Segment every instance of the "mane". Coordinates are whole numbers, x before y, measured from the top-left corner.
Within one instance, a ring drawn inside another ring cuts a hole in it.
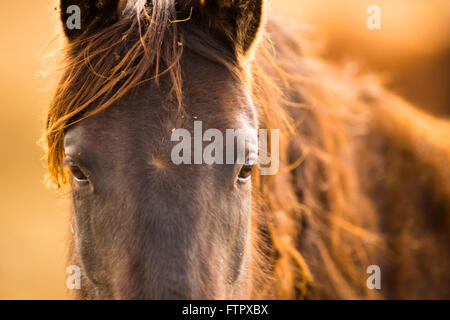
[[[283,33],[282,27],[273,22],[267,27],[271,32],[266,42],[262,44],[254,66],[255,91],[253,97],[262,112],[264,126],[271,128],[283,128],[280,140],[281,168],[278,176],[263,176],[257,183],[271,234],[277,256],[275,260],[276,297],[284,299],[322,297],[348,299],[378,296],[365,287],[365,268],[374,261],[376,249],[386,247],[378,232],[375,211],[370,202],[362,193],[352,146],[350,141],[355,134],[368,129],[367,105],[361,101],[360,95],[379,87],[375,79],[353,76],[345,78],[340,70],[314,56],[305,56],[304,51],[307,44]]]
[[[368,128],[367,102],[376,95],[388,98],[374,79],[345,73],[313,56],[305,56],[301,41],[283,33],[279,27],[269,22],[268,29],[255,53],[255,60],[244,67],[242,61],[225,56],[208,43],[184,42],[187,35],[180,30],[174,3],[170,1],[155,1],[152,10],[136,11],[97,33],[86,35],[66,47],[67,66],[48,113],[46,137],[47,147],[47,169],[49,180],[59,186],[67,182],[68,177],[61,167],[64,156],[63,144],[64,132],[71,125],[106,109],[143,82],[169,79],[171,86],[170,95],[183,109],[182,73],[180,61],[185,46],[228,66],[237,77],[248,84],[255,104],[260,112],[261,127],[280,129],[280,173],[275,176],[255,176],[254,185],[255,208],[254,217],[255,248],[260,251],[260,274],[253,293],[254,297],[293,298],[311,298],[322,296],[337,298],[377,297],[365,287],[365,268],[372,263],[376,250],[385,246],[378,233],[378,223],[371,203],[362,193],[354,155],[357,147],[348,141]],[[262,262],[270,262],[268,267]]]

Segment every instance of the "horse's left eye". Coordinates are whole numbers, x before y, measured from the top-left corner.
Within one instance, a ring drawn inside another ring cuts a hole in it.
[[[254,165],[252,164],[246,163],[241,169],[241,170],[238,177],[239,182],[245,182],[250,180],[253,171]]]

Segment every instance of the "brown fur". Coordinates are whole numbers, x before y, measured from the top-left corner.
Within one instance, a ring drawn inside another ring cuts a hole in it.
[[[251,88],[254,102],[261,115],[261,127],[281,129],[281,173],[272,177],[255,175],[254,247],[261,252],[261,258],[254,266],[255,283],[252,298],[297,298],[450,298],[449,280],[450,174],[450,123],[446,120],[433,118],[382,88],[375,79],[345,72],[315,57],[306,56],[301,52],[303,43],[283,31],[281,26],[270,22],[254,55],[255,60],[243,59],[250,46],[239,33],[244,29],[233,30],[226,25],[212,29],[227,29],[226,37],[239,43],[236,54],[240,63],[207,47],[196,46],[188,32],[181,32],[180,23],[169,22],[186,17],[189,10],[176,14],[168,2],[154,6],[146,21],[145,33],[138,37],[139,21],[134,15],[118,21],[100,31],[75,40],[69,44],[67,73],[59,86],[48,116],[47,130],[48,156],[47,161],[49,175],[57,185],[68,181],[62,169],[64,129],[76,122],[106,109],[143,81],[156,80],[163,74],[169,74],[173,85],[173,98],[183,105],[179,60],[184,44],[227,66]],[[366,289],[366,267],[372,264],[380,265],[383,277],[381,293]],[[95,101],[97,108],[88,109]]]

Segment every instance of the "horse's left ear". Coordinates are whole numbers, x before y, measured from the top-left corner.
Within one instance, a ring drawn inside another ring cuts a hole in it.
[[[194,0],[192,1],[187,1],[184,6],[183,11],[193,10],[193,19],[200,17],[204,25],[212,32],[216,33],[220,36],[224,37],[232,46],[238,55],[247,55],[255,44],[263,28],[264,17],[263,13],[264,9],[264,0]]]

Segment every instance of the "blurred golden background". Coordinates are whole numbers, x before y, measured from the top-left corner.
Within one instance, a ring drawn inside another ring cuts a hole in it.
[[[0,192],[0,299],[65,299],[70,297],[65,288],[65,263],[68,244],[68,218],[69,196],[44,186],[43,150],[38,144],[43,128],[46,109],[57,78],[57,72],[52,72],[44,76],[43,71],[49,71],[48,64],[55,63],[54,56],[50,55],[61,41],[54,39],[60,29],[54,0],[28,0],[24,1],[2,1],[0,5],[0,37],[2,44],[0,64],[0,146],[2,150]],[[411,101],[437,115],[450,117],[450,1],[442,0],[271,0],[267,13],[271,16],[286,16],[283,20],[288,28],[300,23],[305,25],[320,45],[322,54],[337,64],[357,60],[362,69],[381,72],[389,87]],[[373,3],[381,8],[381,30],[368,30],[366,26],[366,8]]]

